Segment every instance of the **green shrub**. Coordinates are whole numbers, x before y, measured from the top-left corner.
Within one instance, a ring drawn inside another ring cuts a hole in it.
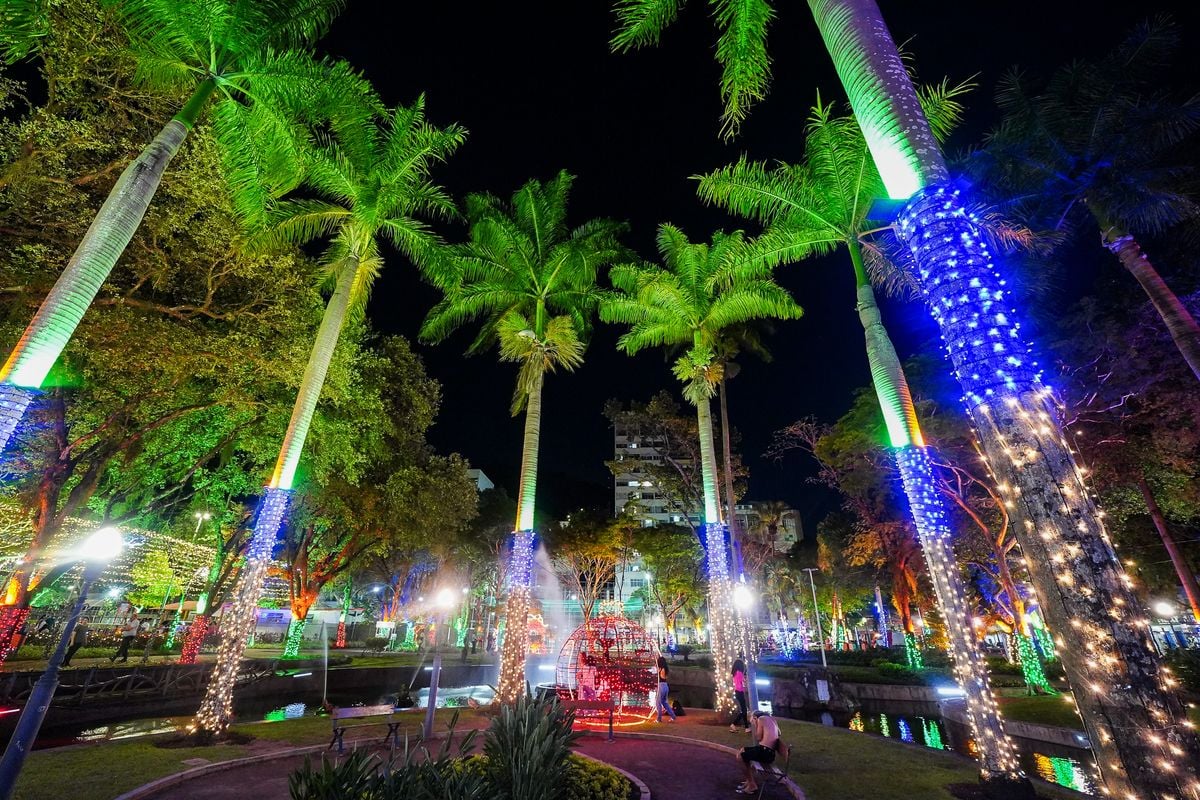
[[[487,757],[488,780],[496,796],[505,800],[560,800],[564,796],[566,770],[570,744],[581,735],[572,731],[573,715],[565,711],[554,696],[545,699],[524,696],[514,705],[501,707],[499,715],[493,720],[486,734],[484,753]]]
[[[369,637],[363,643],[364,649],[371,652],[383,652],[387,645],[389,640],[385,637]]]
[[[571,754],[567,760],[566,792],[563,800],[627,800],[631,797],[632,785],[623,775],[611,767]]]

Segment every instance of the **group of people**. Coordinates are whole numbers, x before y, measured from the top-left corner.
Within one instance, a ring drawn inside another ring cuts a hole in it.
[[[757,709],[748,716],[747,689],[747,672],[744,660],[739,657],[732,664],[732,680],[738,712],[730,726],[730,730],[735,732],[744,726],[745,732],[753,734],[755,744],[741,749],[737,755],[745,777],[737,787],[737,794],[757,794],[760,790],[755,780],[754,762],[765,766],[773,763],[778,754],[787,757],[788,745],[783,741],[778,724],[769,713]],[[669,700],[669,667],[664,657],[659,656],[657,660],[658,682],[655,707],[658,723],[662,722],[664,711],[668,716],[668,722],[675,722],[676,714]]]

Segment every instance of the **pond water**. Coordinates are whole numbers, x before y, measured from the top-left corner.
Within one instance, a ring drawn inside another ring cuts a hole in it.
[[[863,733],[897,739],[912,744],[939,750],[950,750],[975,758],[975,743],[958,725],[949,725],[937,715],[916,715],[876,710],[852,713],[806,712],[791,715],[796,718]],[[1030,775],[1086,794],[1097,795],[1098,791],[1092,777],[1092,760],[1089,752],[1072,748],[1063,748],[1042,742],[1014,737],[1022,768]],[[783,710],[776,710],[777,715],[788,716]]]

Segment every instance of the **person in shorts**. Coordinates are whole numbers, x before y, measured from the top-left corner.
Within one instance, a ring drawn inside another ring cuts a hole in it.
[[[771,715],[761,711],[754,711],[751,720],[756,744],[743,748],[738,755],[746,778],[737,788],[738,794],[758,794],[759,788],[755,781],[753,763],[757,762],[765,766],[773,762],[781,745],[779,727]]]

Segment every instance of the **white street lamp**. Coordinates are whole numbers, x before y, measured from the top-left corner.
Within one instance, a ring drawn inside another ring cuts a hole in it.
[[[448,612],[454,605],[457,599],[456,595],[450,588],[443,588],[435,595],[435,605],[437,609],[435,634],[434,639],[434,656],[428,698],[427,709],[422,732],[423,739],[429,740],[432,736],[436,706],[436,700],[441,668],[441,651],[437,643],[438,636],[448,617]]]
[[[90,587],[99,576],[107,563],[118,555],[125,545],[120,534],[115,528],[107,527],[95,532],[84,541],[76,553],[77,559],[85,564],[77,601],[62,631],[59,642],[45,670],[36,682],[23,708],[11,738],[0,762],[0,800],[8,800],[11,796],[26,757],[33,745],[59,682],[58,673],[84,605]]]

